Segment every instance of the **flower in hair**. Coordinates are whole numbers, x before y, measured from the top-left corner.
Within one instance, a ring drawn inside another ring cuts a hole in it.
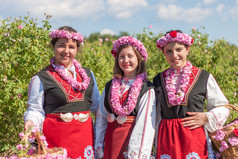
[[[167,43],[176,42],[184,44],[190,46],[193,44],[193,38],[190,36],[186,34],[175,31],[172,31],[169,33],[157,40],[157,45],[158,49],[162,50],[162,49]]]
[[[79,43],[83,43],[83,41],[84,37],[79,33],[71,32],[69,32],[65,30],[53,30],[49,35],[52,39],[57,38],[64,38],[71,39],[81,42]]]
[[[238,137],[238,128],[235,128],[233,131],[236,136]]]
[[[177,31],[171,31],[170,34],[171,37],[175,38],[177,35]]]
[[[144,46],[141,41],[137,40],[137,39],[130,36],[124,36],[120,38],[114,43],[113,48],[111,52],[114,57],[116,57],[116,56],[118,52],[119,47],[123,45],[130,45],[136,48],[141,55],[144,59],[146,62],[148,55],[148,54],[145,47]]]

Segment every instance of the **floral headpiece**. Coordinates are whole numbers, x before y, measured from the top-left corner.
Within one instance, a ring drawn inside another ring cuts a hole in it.
[[[79,43],[83,43],[83,41],[84,37],[79,33],[71,32],[71,33],[65,30],[53,30],[49,35],[52,39],[57,38],[64,38],[71,39],[81,42]]]
[[[111,52],[114,57],[116,57],[119,47],[123,45],[130,45],[135,47],[139,52],[146,62],[148,55],[148,54],[145,47],[144,46],[141,41],[137,40],[137,39],[130,36],[124,36],[120,38],[114,43],[113,48]]]
[[[169,33],[157,40],[157,45],[158,49],[162,50],[162,49],[167,43],[172,42],[177,42],[190,46],[193,44],[193,38],[190,36],[186,34],[175,31],[172,31]]]

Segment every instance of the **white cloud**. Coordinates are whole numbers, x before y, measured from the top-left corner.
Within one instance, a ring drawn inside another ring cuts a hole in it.
[[[216,9],[217,12],[222,12],[225,7],[225,5],[223,4],[221,4],[217,6]]]
[[[131,16],[132,14],[132,12],[128,11],[123,11],[125,12],[121,12],[116,14],[116,18],[121,19],[125,19]]]
[[[182,21],[190,23],[194,22],[198,22],[202,20],[208,16],[212,14],[212,12],[211,10],[207,8],[203,9],[199,7],[191,8],[188,9],[177,6],[173,4],[166,6],[163,4],[159,4],[158,9],[157,16],[161,19],[169,20]]]
[[[236,0],[236,3],[229,6],[227,4],[226,6],[223,4],[221,4],[216,7],[216,10],[220,15],[222,21],[227,21],[232,20],[236,22],[238,19],[238,0]]]
[[[36,15],[38,16],[43,14],[44,13],[50,14],[54,17],[82,17],[84,18],[95,14],[100,11],[104,9],[104,1],[102,0],[66,0],[68,1],[62,0],[40,0],[36,1],[28,0],[22,0],[20,1],[18,0],[15,4],[19,6],[19,10],[20,9],[27,7],[27,8],[30,13],[31,14]]]
[[[216,1],[217,0],[203,0],[205,4],[210,4]]]
[[[116,16],[116,18],[123,19],[128,18],[135,12],[139,9],[148,6],[148,2],[145,0],[122,0],[124,1],[118,0],[107,0],[108,5],[109,7],[108,12]]]
[[[238,19],[238,0],[236,6],[232,7],[234,8],[229,9],[229,12],[228,10],[230,17],[231,15],[232,20],[237,21]]]
[[[103,35],[107,34],[111,35],[115,35],[115,32],[109,29],[106,28],[102,30],[101,29],[100,34]]]
[[[149,6],[147,0],[122,0],[124,1],[118,0],[9,0],[3,5],[8,6],[12,6],[13,11],[19,13],[24,11],[25,13],[29,11],[30,15],[37,16],[43,16],[44,13],[49,14],[53,16],[53,18],[73,17],[82,18],[87,18],[89,17],[93,19],[100,19],[100,17],[104,17],[105,15],[110,14],[118,19],[123,19],[131,17],[134,13],[140,9]],[[0,9],[3,8],[1,5]]]

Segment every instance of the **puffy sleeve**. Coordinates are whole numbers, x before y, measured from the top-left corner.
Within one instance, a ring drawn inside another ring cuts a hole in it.
[[[205,127],[208,131],[212,132],[217,130],[217,129],[221,128],[226,121],[228,117],[230,112],[228,108],[221,106],[224,105],[229,104],[229,102],[221,90],[214,77],[210,74],[209,77],[207,85],[207,108],[208,112],[206,112],[207,118],[208,116],[208,121],[205,125]]]
[[[105,88],[101,96],[99,105],[96,113],[95,130],[96,133],[95,138],[95,153],[97,157],[98,158],[102,158],[103,156],[104,139],[107,126],[107,117],[108,113],[104,105],[105,93]]]
[[[29,86],[28,91],[28,95],[27,110],[24,114],[24,121],[30,120],[33,121],[34,125],[41,129],[45,116],[45,112],[43,108],[44,98],[44,91],[42,83],[40,79],[36,74],[31,80]]]
[[[156,102],[155,93],[154,89],[150,89],[143,95],[140,101],[138,113],[136,119],[136,123],[133,130],[131,135],[130,138],[128,149],[128,158],[150,158],[150,156],[154,139],[155,128],[156,116]]]
[[[92,71],[91,72],[94,82],[92,94],[92,99],[91,110],[89,110],[93,113],[95,113],[97,109],[100,99],[100,92],[99,92],[95,77]]]

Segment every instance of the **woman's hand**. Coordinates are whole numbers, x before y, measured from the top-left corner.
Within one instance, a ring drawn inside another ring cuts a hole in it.
[[[33,124],[32,120],[27,120],[24,125],[24,130],[27,131],[30,127],[34,126],[34,122]]]
[[[189,127],[189,129],[195,129],[204,125],[208,120],[206,114],[203,112],[187,112],[188,115],[190,115],[190,117],[183,118],[182,120],[183,124],[185,127]]]

